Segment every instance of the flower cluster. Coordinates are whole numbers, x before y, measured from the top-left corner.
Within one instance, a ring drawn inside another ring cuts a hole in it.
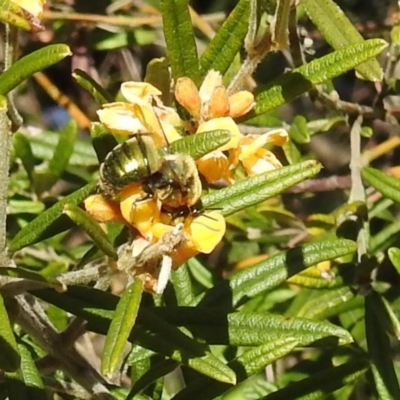
[[[122,135],[132,135],[151,134],[157,147],[162,147],[182,137],[178,132],[189,134],[217,130],[225,130],[230,132],[230,140],[222,147],[196,160],[192,179],[200,188],[185,188],[197,192],[192,197],[196,199],[201,196],[201,184],[198,176],[199,172],[209,184],[219,183],[234,184],[234,171],[239,163],[249,176],[281,167],[280,163],[271,152],[264,148],[265,144],[270,143],[281,145],[287,140],[287,132],[281,129],[277,129],[262,135],[242,135],[234,119],[249,112],[254,107],[254,98],[250,92],[242,91],[230,96],[222,83],[222,78],[219,72],[210,71],[198,91],[191,78],[179,78],[175,86],[175,99],[188,111],[192,118],[190,121],[182,121],[174,109],[166,106],[160,101],[161,92],[149,83],[126,82],[121,85],[121,95],[127,100],[105,104],[98,112],[101,123],[112,133]],[[131,272],[143,279],[150,291],[161,292],[163,288],[155,277],[154,260],[159,259],[160,263],[174,269],[191,257],[199,253],[210,253],[220,242],[225,232],[225,220],[219,211],[200,210],[200,212],[193,212],[194,201],[189,203],[190,196],[182,196],[179,207],[174,208],[155,193],[151,197],[141,181],[130,184],[120,190],[117,197],[110,199],[100,194],[89,197],[85,202],[86,210],[99,222],[119,221],[125,223],[134,228],[139,234],[130,247],[131,257],[142,267]],[[147,259],[143,254],[151,254]]]

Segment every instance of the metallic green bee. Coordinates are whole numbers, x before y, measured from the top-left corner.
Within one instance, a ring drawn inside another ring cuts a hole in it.
[[[202,187],[195,161],[187,154],[170,154],[167,147],[157,148],[152,136],[145,134],[140,134],[132,137],[115,147],[106,157],[100,168],[100,175],[99,186],[102,193],[109,197],[113,197],[121,190],[133,183],[142,182],[143,189],[149,197],[156,196],[167,209],[185,206],[192,207],[200,198]]]

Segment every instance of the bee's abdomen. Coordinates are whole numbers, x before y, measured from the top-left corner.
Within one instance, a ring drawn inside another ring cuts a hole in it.
[[[100,186],[106,193],[111,194],[116,192],[131,184],[147,178],[155,172],[159,171],[161,164],[160,157],[157,149],[151,137],[142,135],[141,137],[133,137],[121,144],[115,147],[106,157],[100,168]]]

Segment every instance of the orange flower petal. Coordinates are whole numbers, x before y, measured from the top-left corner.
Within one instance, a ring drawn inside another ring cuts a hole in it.
[[[84,206],[86,211],[97,221],[102,223],[105,222],[122,222],[123,220],[119,207],[119,204],[111,200],[106,198],[100,194],[90,196],[84,200]]]
[[[225,117],[229,116],[230,110],[228,93],[225,87],[221,85],[221,86],[216,87],[207,105],[203,105],[203,109],[202,116],[204,120],[207,120],[215,118]]]
[[[200,88],[199,93],[201,100],[203,105],[209,103],[214,92],[216,87],[222,86],[222,76],[220,72],[213,70],[209,70]]]
[[[201,101],[200,97],[199,92],[193,80],[187,77],[182,77],[177,80],[175,87],[175,98],[196,120],[200,119]]]
[[[227,183],[232,183],[232,172],[230,169],[230,163],[227,157],[220,151],[216,151],[211,153],[210,153],[198,160],[196,162],[199,172],[204,176],[208,183],[214,183],[221,180],[225,181]]]
[[[240,91],[230,96],[229,95],[229,99],[230,111],[229,116],[233,118],[237,118],[249,112],[255,105],[254,97],[253,94],[247,91]]]

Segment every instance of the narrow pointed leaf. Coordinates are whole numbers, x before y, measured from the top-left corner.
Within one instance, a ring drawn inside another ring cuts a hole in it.
[[[180,267],[175,271],[171,272],[171,281],[173,285],[178,304],[182,306],[189,305],[194,299],[192,284],[190,275],[186,263]]]
[[[111,94],[109,93],[100,85],[84,71],[79,69],[75,69],[72,75],[73,77],[79,84],[81,86],[93,96],[97,102],[101,105],[115,101]]]
[[[6,310],[3,298],[0,293],[0,355],[1,353],[0,362],[0,369],[4,371],[10,372],[15,371],[19,368],[21,359],[17,345],[11,325],[7,310]]]
[[[321,165],[315,161],[311,160],[305,162],[281,168],[276,170],[251,177],[241,181],[233,185],[204,196],[202,199],[202,203],[205,209],[220,209],[223,215],[227,216],[256,204],[260,203],[271,197],[275,196],[281,193],[285,190],[317,174],[321,170]]]
[[[21,161],[27,174],[29,179],[31,180],[35,165],[34,155],[33,154],[31,145],[29,141],[26,136],[18,132],[13,135],[13,145],[16,155]]]
[[[365,40],[359,32],[336,3],[331,0],[303,0],[302,4],[310,18],[322,34],[327,42],[335,49],[339,49],[348,45],[353,44],[361,43]],[[376,59],[372,59],[359,65],[355,69],[365,79],[375,82],[383,80],[383,71]]]
[[[28,397],[33,398],[36,400],[44,400],[48,399],[47,395],[41,376],[29,351],[27,347],[23,344],[19,344],[18,348],[21,355],[21,363],[20,370],[28,392]]]
[[[19,267],[15,268],[11,267],[2,267],[0,270],[0,275],[5,276],[27,280],[34,282],[38,282],[44,285],[52,288],[56,290],[61,291],[66,290],[65,286],[61,282],[55,278],[50,277],[46,277],[42,275],[31,270],[26,269]]]
[[[143,283],[138,279],[126,288],[117,306],[106,337],[103,353],[101,367],[102,375],[111,378],[121,364],[122,362],[123,352],[132,329],[135,323],[141,300],[143,289]]]
[[[117,253],[113,245],[109,239],[107,235],[97,222],[88,214],[82,209],[72,204],[66,204],[63,209],[63,213],[67,215],[68,217],[85,231],[98,247],[102,251],[108,256],[115,260],[118,258]]]
[[[368,363],[364,360],[356,360],[341,365],[337,367],[331,368],[321,372],[313,373],[311,377],[290,384],[284,388],[270,394],[264,397],[265,400],[318,400],[326,398],[331,393],[343,387],[352,383],[364,374],[368,368]]]
[[[77,124],[74,120],[70,120],[65,126],[60,133],[58,142],[53,155],[45,171],[41,172],[37,172],[34,174],[35,188],[38,193],[41,193],[51,188],[61,176],[68,165],[71,155],[72,155],[78,132],[78,128]]]
[[[239,377],[238,382],[242,381],[248,377],[262,371],[266,366],[290,353],[296,347],[298,343],[296,339],[289,337],[280,338],[273,342],[267,343],[245,352],[240,356],[229,363],[230,366],[237,371]],[[217,397],[231,388],[231,386],[220,382],[213,382],[202,377],[187,386],[184,390],[180,391],[173,399],[176,400],[182,400],[190,398],[213,399]]]
[[[158,379],[162,378],[174,370],[179,366],[175,361],[171,360],[163,360],[163,361],[155,365],[149,370],[144,373],[140,378],[135,381],[129,393],[127,400],[132,399],[137,399],[134,396]]]
[[[214,308],[168,307],[155,309],[154,312],[167,321],[178,326],[185,326],[208,343],[221,345],[244,346],[259,346],[285,337],[295,339],[303,346],[310,343],[316,342],[324,338],[333,338],[332,342],[341,345],[351,343],[353,340],[349,332],[340,327],[324,321],[315,321],[303,318],[293,318],[267,313],[241,312],[228,312],[224,309]]]
[[[248,0],[240,0],[223,24],[218,30],[216,34],[207,47],[200,59],[200,64],[202,72],[203,79],[210,69],[220,71],[223,76],[233,62],[236,56],[242,47],[247,31],[249,20],[250,9]]]
[[[200,343],[184,334],[176,327],[164,321],[147,309],[138,314],[138,323],[133,329],[128,340],[166,356],[218,381],[234,384],[236,380],[235,373],[225,364],[209,352],[208,345]],[[81,287],[69,287],[68,292],[62,293],[46,290],[34,291],[35,295],[43,300],[75,315],[85,318],[88,322],[88,329],[101,334],[106,334],[118,300],[116,296],[98,290]]]
[[[291,0],[278,0],[274,17],[272,24],[272,41],[275,49],[280,50],[288,48],[289,44],[289,40],[288,36],[289,32],[289,16],[291,5]]]
[[[356,250],[356,246],[355,242],[342,239],[311,243],[285,251],[271,257],[235,274],[229,281],[225,281],[210,289],[201,303],[204,306],[217,303],[222,302],[227,298],[231,299],[233,307],[238,305],[242,299],[250,298],[264,291],[268,291],[282,283],[288,278],[307,268],[317,264],[320,262],[333,259],[354,253]]]
[[[298,96],[310,90],[313,86],[323,83],[348,71],[365,61],[377,55],[387,47],[387,42],[380,39],[371,39],[362,43],[350,45],[336,51],[293,70],[287,73],[272,82],[256,96],[256,104],[254,112],[248,114],[246,118],[256,115],[260,115],[292,100]]]
[[[45,131],[40,135],[36,135],[22,134],[27,138],[31,145],[34,156],[41,160],[52,160],[59,138],[59,132]],[[94,166],[98,164],[97,158],[92,146],[90,143],[82,141],[76,141],[73,152],[71,156],[69,164],[82,167],[83,166]]]
[[[172,100],[171,87],[171,80],[168,59],[164,57],[160,58],[155,58],[150,61],[147,65],[146,70],[146,75],[143,81],[151,84],[160,90],[162,93],[160,97],[161,100],[164,105],[170,105]]]
[[[29,54],[16,61],[11,67],[0,75],[0,95],[5,95],[15,88],[21,83],[35,73],[43,70],[53,65],[72,54],[68,46],[64,44],[53,44],[45,47]]]
[[[74,145],[76,141],[78,132],[78,127],[76,121],[70,120],[65,126],[60,133],[60,137],[57,145],[55,149],[53,157],[50,161],[47,170],[51,173],[58,178],[62,174],[69,162],[70,157],[72,154]]]
[[[395,247],[393,247],[388,250],[388,254],[389,258],[393,265],[396,269],[399,274],[400,274],[400,249]]]
[[[184,76],[189,77],[194,81],[198,83],[200,75],[197,51],[191,19],[188,6],[188,0],[161,0],[160,5],[160,9],[163,20],[163,26],[168,55],[171,66],[173,79],[177,79]]]
[[[90,129],[90,134],[92,141],[93,147],[96,153],[99,163],[103,162],[108,153],[114,149],[118,144],[118,143],[114,136],[106,130],[106,129],[101,123],[97,122],[92,122]]]
[[[339,286],[342,286],[343,282],[342,278],[339,276],[325,276],[321,273],[317,277],[314,273],[310,273],[309,270],[305,270],[294,276],[288,279],[288,283],[293,284],[307,288],[316,288],[320,289],[327,288],[331,288]]]
[[[313,299],[305,303],[301,309],[297,312],[296,316],[309,318],[316,319],[325,319],[335,315],[342,309],[344,304],[355,298],[355,293],[348,287],[341,287],[341,288],[332,290],[319,294]],[[360,301],[362,298],[360,295]]]
[[[172,153],[177,153],[186,154],[190,155],[193,159],[197,159],[215,150],[229,142],[231,138],[231,133],[227,130],[217,130],[213,131],[210,131],[198,133],[194,135],[187,136],[171,143],[169,148]]]
[[[32,28],[30,21],[27,18],[27,16],[23,9],[16,3],[10,0],[2,0],[0,4],[0,21],[14,26],[23,30],[30,31]]]
[[[64,219],[62,213],[63,209],[66,204],[79,204],[87,197],[94,192],[97,186],[97,182],[87,184],[87,185],[67,196],[41,214],[18,232],[9,244],[9,250],[13,252],[25,247],[46,239],[64,231],[70,228],[73,224],[68,224],[68,219],[65,215]]]
[[[381,302],[380,296],[377,292],[373,292],[365,298],[365,320],[366,336],[369,355],[372,361],[372,370],[375,382],[375,386],[380,399],[395,399],[400,398],[400,389],[395,370],[392,358],[392,351],[389,338],[384,326],[381,323],[380,313],[387,314]]]
[[[366,167],[362,169],[362,174],[363,178],[367,180],[369,184],[377,190],[384,196],[400,204],[400,180],[381,171],[371,167]]]

